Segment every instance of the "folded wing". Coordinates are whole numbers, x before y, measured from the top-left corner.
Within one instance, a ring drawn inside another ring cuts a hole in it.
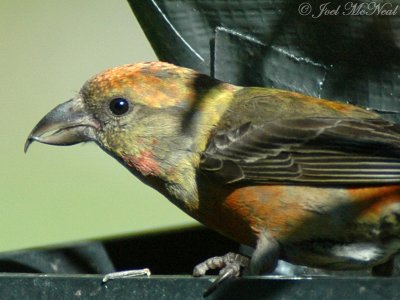
[[[381,119],[324,118],[311,117],[303,118],[291,117],[287,119],[283,118],[256,124],[249,122],[233,128],[221,130],[216,130],[202,156],[200,167],[202,171],[216,177],[224,183],[247,182],[258,184],[290,183],[296,184],[335,185],[383,184],[400,183],[400,127]]]

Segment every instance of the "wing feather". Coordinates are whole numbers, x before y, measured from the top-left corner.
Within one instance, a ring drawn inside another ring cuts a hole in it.
[[[248,122],[231,130],[216,131],[202,157],[200,167],[204,172],[208,172],[228,183],[243,181],[260,184],[277,183],[326,184],[336,185],[341,184],[361,184],[400,183],[400,127],[381,119],[321,118],[309,117],[307,118],[296,118],[280,119],[255,125]]]

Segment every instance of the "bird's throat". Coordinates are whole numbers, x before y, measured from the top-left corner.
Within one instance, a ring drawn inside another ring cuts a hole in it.
[[[128,166],[128,167],[136,169],[139,172],[144,176],[159,176],[160,174],[160,168],[159,163],[155,160],[151,151],[147,150],[141,150],[138,155],[123,155],[122,157],[124,161]]]

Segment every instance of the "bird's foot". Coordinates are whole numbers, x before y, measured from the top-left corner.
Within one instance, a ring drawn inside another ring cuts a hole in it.
[[[218,277],[206,291],[203,296],[206,297],[210,294],[224,281],[229,278],[239,277],[241,273],[241,269],[249,266],[250,260],[248,257],[238,254],[230,252],[222,256],[218,256],[210,258],[203,262],[195,266],[193,272],[193,276],[199,277],[205,275],[208,270],[221,269]]]
[[[133,277],[142,276],[146,275],[148,277],[152,274],[148,268],[144,268],[144,269],[131,270],[116,272],[111,273],[107,274],[103,277],[102,282],[105,283],[109,281],[110,280]]]

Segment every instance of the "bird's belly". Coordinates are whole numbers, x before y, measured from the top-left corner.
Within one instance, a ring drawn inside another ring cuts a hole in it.
[[[215,194],[211,199],[200,199],[199,211],[196,213],[200,221],[239,242],[253,247],[260,231],[266,230],[282,244],[290,244],[307,241],[334,241],[342,243],[373,241],[400,235],[400,186],[371,187],[359,188],[336,188],[297,186],[268,185],[243,187],[236,189],[231,192]]]

